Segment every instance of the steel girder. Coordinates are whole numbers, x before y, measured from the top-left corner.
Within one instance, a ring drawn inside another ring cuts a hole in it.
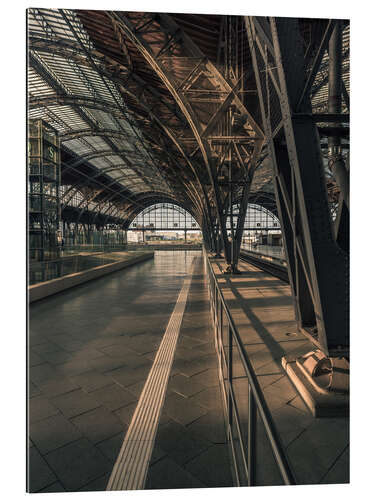
[[[202,52],[168,15],[162,15],[144,14],[150,17],[149,22],[137,26],[125,13],[107,12],[115,30],[122,33],[139,51],[152,69],[160,78],[175,100],[186,119],[193,134],[209,176],[217,218],[223,243],[227,263],[232,263],[235,256],[229,243],[226,227],[226,215],[224,211],[225,201],[217,179],[216,163],[215,152],[207,137],[216,124],[228,116],[228,108],[235,106],[247,123],[247,131],[251,130],[249,136],[253,138],[255,143],[263,141],[263,132],[237,95],[237,86],[240,82],[233,83],[226,79],[213,63],[206,59]],[[214,93],[216,88],[225,99],[220,101],[220,107],[204,127],[194,106],[194,100],[189,94],[189,90],[200,80],[205,80],[206,87],[201,86],[198,90],[207,92],[207,87]],[[168,55],[172,55],[176,47],[181,48],[182,56],[191,66],[191,71],[183,78],[179,78],[168,65]],[[164,39],[163,47],[155,52],[147,40],[147,32],[156,29]],[[244,172],[246,178],[248,173]]]
[[[295,305],[296,317],[300,328],[328,355],[347,353],[349,344],[349,255],[339,247],[334,238],[329,212],[324,171],[322,161],[320,143],[308,96],[301,102],[306,78],[306,66],[299,27],[297,19],[279,18],[261,19],[267,25],[270,36],[266,42],[257,27],[257,18],[249,17],[246,21],[250,49],[257,82],[258,93],[269,152],[273,165],[274,187],[288,264],[289,278]],[[271,68],[277,68],[273,80],[270,74]]]

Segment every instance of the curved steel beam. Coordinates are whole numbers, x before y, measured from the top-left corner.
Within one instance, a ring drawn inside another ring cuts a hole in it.
[[[118,131],[111,129],[95,129],[89,128],[76,131],[77,130],[73,130],[60,135],[60,142],[65,142],[74,139],[89,137],[106,137],[123,140],[124,139],[130,143],[135,143],[140,141],[136,138],[123,131]]]
[[[214,199],[220,227],[225,249],[229,247],[222,206],[222,202],[218,186],[214,178],[212,154],[209,143],[203,135],[204,131],[200,121],[194,111],[189,101],[183,92],[179,91],[171,77],[165,70],[146,39],[139,31],[136,31],[132,23],[124,13],[119,14],[113,11],[106,13],[112,23],[114,29],[122,32],[133,44],[139,51],[152,69],[162,81],[173,97],[184,115],[191,129],[199,147],[209,176],[214,195]],[[161,19],[160,26],[160,31],[166,33],[166,39],[168,36],[169,41],[178,36],[178,42],[183,41],[184,46],[193,59],[199,59],[198,67],[204,60],[206,70],[214,76],[222,90],[229,94],[233,93],[233,101],[240,110],[245,112],[256,134],[263,140],[263,133],[260,128],[255,122],[234,91],[232,86],[228,83],[214,65],[205,59],[204,55],[196,45],[184,33],[168,15],[161,14],[157,17]]]
[[[127,68],[121,65],[116,61],[111,61],[116,63],[116,77],[108,70],[102,67],[102,63],[108,60],[108,56],[104,56],[101,54],[93,54],[93,56],[100,58],[101,64],[100,68],[106,77],[111,79],[115,84],[120,85],[123,92],[130,95],[145,112],[149,114],[151,120],[155,122],[172,142],[183,156],[185,160],[193,172],[201,189],[209,209],[209,205],[206,192],[200,180],[197,170],[193,163],[185,152],[180,142],[166,125],[154,113],[150,108],[133,93],[123,86],[123,80],[119,78],[119,67],[122,73],[129,74]],[[51,42],[51,41],[46,42],[39,39],[35,41],[31,40],[30,45],[32,49],[45,52],[59,55],[73,60],[78,64],[82,64],[91,67],[81,48],[75,44],[73,46],[62,41]],[[169,107],[170,105],[164,101],[163,97],[157,90],[153,89],[143,81],[136,75],[131,76],[138,81],[136,82],[141,85],[155,98],[157,98],[158,102],[162,101],[165,106]],[[199,194],[195,199],[202,200]],[[175,108],[171,108],[172,112],[177,110]],[[181,116],[176,116],[181,120]],[[207,217],[211,218],[210,213]]]

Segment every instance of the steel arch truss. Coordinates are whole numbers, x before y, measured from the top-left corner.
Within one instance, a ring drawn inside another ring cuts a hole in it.
[[[211,202],[224,247],[225,256],[228,264],[235,268],[238,257],[238,251],[242,235],[241,223],[239,223],[234,235],[232,231],[230,244],[225,224],[230,198],[233,194],[232,184],[236,183],[236,188],[242,199],[241,207],[246,207],[250,188],[251,178],[263,139],[263,132],[241,100],[239,94],[245,75],[242,74],[236,78],[226,78],[179,27],[170,16],[164,14],[158,15],[142,13],[142,24],[136,13],[130,14],[111,12],[106,14],[111,22],[114,30],[135,47],[168,90],[175,101],[189,126],[189,134],[179,135],[180,143],[184,143],[189,152],[190,158],[196,157],[206,169]],[[242,172],[236,178],[230,174],[219,178],[225,164],[230,164],[229,170]],[[149,43],[151,38],[149,34],[156,31],[160,34],[157,46]],[[234,134],[232,124],[236,119],[238,128]],[[240,222],[244,217],[241,210]],[[226,134],[222,134],[226,126]]]

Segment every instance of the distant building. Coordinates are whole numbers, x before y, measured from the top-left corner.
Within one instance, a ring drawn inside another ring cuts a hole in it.
[[[139,243],[143,241],[143,236],[142,231],[127,231],[127,239],[128,243]]]

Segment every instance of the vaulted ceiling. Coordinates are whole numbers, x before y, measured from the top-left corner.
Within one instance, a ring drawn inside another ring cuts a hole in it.
[[[168,201],[179,204],[191,212],[200,223],[217,195],[212,178],[213,164],[217,165],[217,177],[230,156],[235,157],[240,167],[233,175],[240,177],[242,168],[254,169],[251,190],[252,201],[272,194],[272,175],[264,141],[254,75],[251,68],[251,58],[243,17],[235,16],[98,11],[38,9],[28,9],[28,114],[30,119],[42,118],[59,132],[62,146],[62,183],[65,187],[62,202],[66,208],[75,192],[83,193],[93,211],[112,204],[119,220],[128,220],[131,215],[158,201]],[[311,94],[313,110],[320,113],[326,110],[328,91],[327,52],[313,84]],[[314,42],[325,28],[327,21],[301,19],[300,24],[301,33],[312,61],[314,54]],[[349,26],[343,33],[343,82],[349,95]],[[232,121],[228,123],[228,112]]]

